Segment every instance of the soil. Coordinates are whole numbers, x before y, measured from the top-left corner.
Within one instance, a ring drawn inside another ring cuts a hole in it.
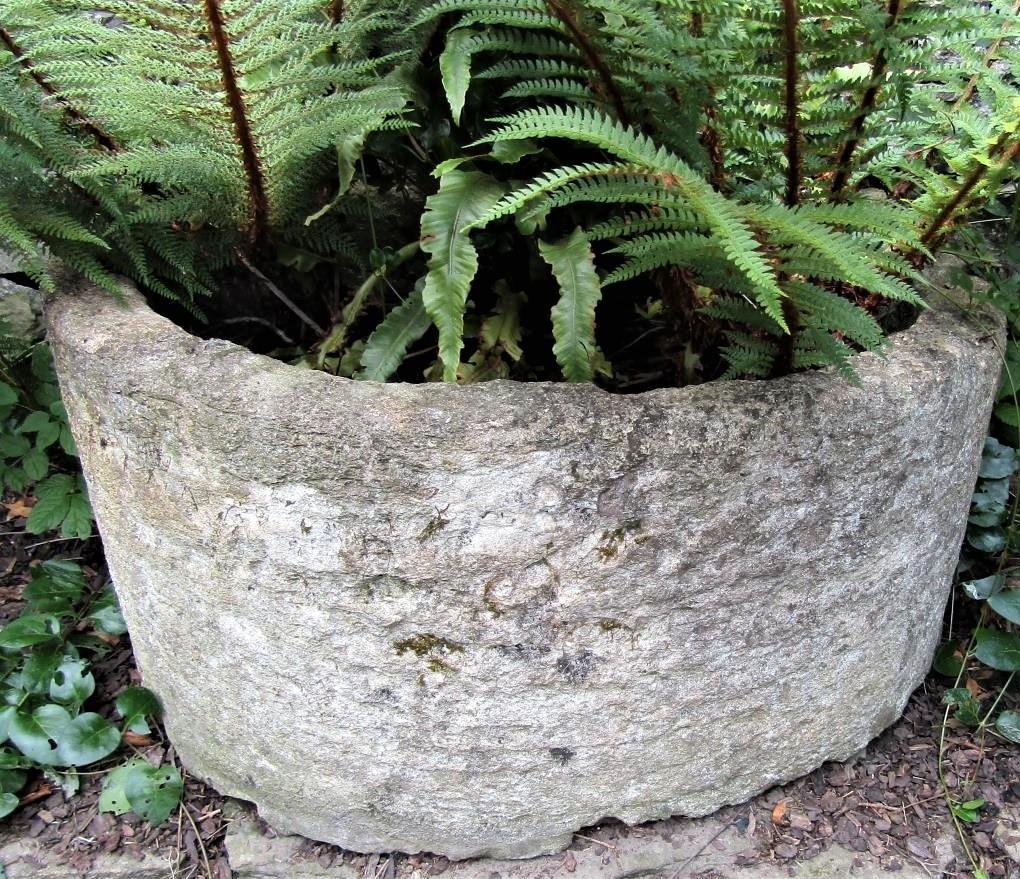
[[[757,842],[741,863],[748,864],[767,861],[790,865],[816,857],[834,844],[875,858],[892,875],[909,863],[923,865],[932,877],[970,877],[971,869],[958,844],[958,858],[946,868],[939,867],[934,847],[952,818],[938,776],[940,737],[943,741],[946,788],[957,801],[983,800],[976,822],[961,822],[962,833],[981,867],[991,879],[1018,879],[1020,868],[1007,852],[1020,850],[1020,748],[989,732],[980,734],[951,719],[943,730],[942,695],[950,682],[933,676],[913,694],[901,719],[853,759],[843,764],[828,764],[790,784],[770,790],[742,806],[727,808],[724,818]],[[180,876],[228,879],[232,875],[223,844],[226,829],[225,798],[187,774],[183,807],[163,825],[153,828],[130,813],[119,817],[97,811],[104,770],[120,764],[129,750],[153,762],[180,763],[161,728],[146,736],[130,736],[121,753],[81,774],[81,790],[70,798],[53,782],[40,775],[31,779],[22,794],[22,806],[4,821],[6,834],[33,838],[69,864],[83,871],[99,853],[181,855]],[[21,590],[32,564],[54,557],[79,559],[96,584],[106,579],[99,540],[75,541],[23,533],[24,519],[0,522],[0,623],[12,617],[20,607]],[[116,694],[140,680],[127,637],[121,639],[93,667],[98,687],[89,708],[110,715]],[[325,844],[304,841],[300,854],[324,866],[345,863],[368,874],[378,872],[379,857],[354,854]],[[974,669],[966,684],[989,705],[1005,682],[992,670]],[[434,875],[444,871],[449,863],[442,857],[400,855],[387,860],[387,872],[397,869],[406,860]],[[1015,687],[1004,692],[999,708],[1020,708],[1020,696]],[[584,831],[575,845],[584,846]]]

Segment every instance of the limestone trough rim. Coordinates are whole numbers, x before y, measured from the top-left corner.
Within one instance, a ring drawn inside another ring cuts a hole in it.
[[[516,405],[528,404],[530,396],[559,394],[621,400],[628,406],[644,404],[696,405],[698,396],[718,394],[721,387],[737,396],[758,394],[764,386],[772,390],[774,401],[783,401],[783,389],[794,390],[798,385],[819,383],[850,384],[833,366],[805,370],[774,378],[746,378],[720,379],[683,386],[655,388],[634,393],[622,393],[606,389],[592,382],[575,383],[549,380],[531,381],[503,378],[474,383],[381,381],[349,378],[320,370],[297,366],[253,351],[236,342],[218,337],[204,338],[186,330],[154,309],[129,281],[124,282],[122,296],[116,297],[86,279],[75,278],[71,289],[46,299],[47,322],[52,322],[54,314],[78,300],[83,308],[96,307],[84,304],[99,299],[99,308],[105,315],[142,315],[167,327],[170,337],[197,346],[221,349],[259,364],[262,371],[289,372],[302,376],[305,380],[368,388],[379,394],[416,394],[424,405],[440,404],[446,394],[483,393],[486,388],[513,389]],[[967,326],[974,338],[994,333],[1005,323],[1000,311],[976,305],[964,296],[958,302],[942,289],[925,301],[927,306],[907,328],[889,334],[880,352],[861,351],[850,360],[859,381],[859,392],[897,383],[901,365],[915,376],[923,370],[936,371],[931,344],[943,349],[947,329],[958,331]],[[104,325],[103,334],[112,337],[109,326]],[[127,348],[133,339],[120,337]],[[738,398],[731,405],[741,405]]]

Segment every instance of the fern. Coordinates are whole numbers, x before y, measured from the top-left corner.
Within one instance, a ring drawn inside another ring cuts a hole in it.
[[[599,280],[594,267],[594,255],[583,231],[577,228],[569,237],[555,243],[539,242],[539,252],[552,270],[560,289],[560,299],[551,311],[555,342],[553,352],[566,380],[572,382],[586,382],[592,380],[597,352],[595,337],[595,310],[601,295]]]
[[[360,358],[361,368],[354,378],[378,381],[386,381],[394,374],[400,365],[410,345],[422,337],[430,329],[431,323],[423,301],[421,289],[416,289],[405,301],[391,311],[369,337]]]
[[[472,224],[479,229],[514,215],[519,230],[530,235],[556,221],[578,224],[588,241],[612,240],[615,245],[597,258],[612,260],[604,285],[680,271],[685,283],[704,286],[729,344],[720,345],[733,374],[766,375],[783,368],[830,363],[849,376],[852,347],[880,350],[881,336],[873,319],[856,304],[869,296],[921,305],[912,255],[924,256],[970,211],[1015,174],[1020,153],[1020,97],[1015,76],[996,74],[991,61],[1016,60],[1020,15],[1014,4],[965,2],[948,7],[933,0],[861,4],[832,0],[800,0],[771,6],[651,0],[552,0],[543,6],[528,0],[486,0],[483,4],[445,3],[433,8],[454,16],[456,28],[501,22],[499,43],[473,46],[492,60],[461,79],[466,101],[492,79],[509,81],[497,100],[512,112],[491,112],[490,128],[474,141],[477,146],[526,137],[573,161],[547,162]],[[889,191],[880,201],[856,191],[876,180]],[[624,216],[599,215],[598,205],[622,205]],[[512,39],[511,17],[526,12],[527,22]],[[984,102],[980,113],[968,105],[973,94]],[[737,312],[720,302],[743,303]],[[751,320],[749,302],[762,316]]]
[[[429,320],[438,330],[441,378],[464,381],[528,370],[518,322],[552,295],[555,358],[567,380],[591,379],[610,371],[597,347],[596,312],[602,289],[654,296],[679,351],[722,353],[728,376],[767,376],[828,363],[850,377],[855,350],[882,351],[876,303],[893,300],[920,305],[918,268],[978,206],[1016,178],[1020,156],[1020,11],[1012,0],[790,0],[765,6],[744,0],[394,0],[155,3],[144,0],[110,0],[99,14],[80,0],[0,0],[0,241],[43,286],[54,285],[54,259],[115,291],[124,272],[154,291],[189,302],[215,288],[234,263],[259,264],[277,279],[292,269],[310,299],[329,287],[334,339],[346,340],[355,320],[365,349],[329,352],[362,378],[392,377]],[[405,248],[410,223],[385,223],[398,199],[418,212],[427,267],[420,298],[399,271],[377,285],[354,285],[379,255]],[[531,290],[542,260],[553,268],[550,290]],[[528,312],[505,291],[529,289]],[[373,333],[359,323],[375,313],[386,315]],[[426,197],[428,173],[440,178],[439,191]],[[477,346],[461,364],[465,335]],[[438,56],[438,77],[423,67]]]
[[[438,192],[428,198],[422,220],[422,250],[430,255],[422,299],[426,309],[439,331],[439,350],[444,380],[455,381],[463,345],[464,313],[468,291],[478,268],[478,254],[467,230],[476,219],[491,207],[502,195],[503,189],[495,180],[478,172],[450,170],[441,178]]]
[[[150,288],[172,295],[202,293],[236,250],[267,254],[280,245],[310,241],[303,221],[323,208],[332,181],[345,173],[337,149],[397,123],[407,95],[386,77],[400,56],[372,53],[378,30],[396,20],[393,13],[351,3],[342,21],[330,21],[320,0],[285,0],[272,8],[223,0],[168,4],[110,0],[98,16],[91,5],[70,0],[8,0],[0,20],[0,144],[17,154],[11,166],[23,169],[0,183],[0,239],[24,256],[43,282],[50,283],[49,254],[111,287],[113,271],[125,271]]]

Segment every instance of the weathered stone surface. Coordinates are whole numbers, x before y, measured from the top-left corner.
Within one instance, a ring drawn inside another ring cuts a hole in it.
[[[54,852],[42,847],[35,839],[12,839],[0,838],[0,866],[3,870],[0,874],[7,879],[175,879],[179,874],[178,868],[180,860],[178,853],[172,853],[164,857],[148,854],[135,858],[120,854],[115,855],[103,854],[96,856],[90,868],[83,872],[65,863],[63,858]]]
[[[345,862],[323,865],[303,851],[301,837],[263,835],[245,811],[232,807],[225,843],[234,879],[362,879],[366,876],[399,879],[428,879],[440,875],[445,879],[634,879],[640,877],[727,879],[787,879],[795,869],[798,879],[889,879],[930,879],[934,875],[948,875],[954,858],[953,831],[948,822],[934,847],[934,857],[925,862],[905,862],[893,875],[869,853],[853,852],[836,845],[808,861],[754,861],[755,842],[730,821],[714,816],[700,819],[671,819],[633,828],[619,827],[587,829],[570,851],[522,861],[478,859],[448,864],[426,857],[416,863],[407,859],[389,863],[384,854],[378,864],[356,865]]]
[[[42,319],[43,303],[42,296],[38,291],[16,283],[0,276],[0,317],[10,328],[9,332],[21,338],[34,341],[42,337]]]
[[[193,339],[130,297],[128,308],[83,288],[52,303],[50,336],[113,575],[146,681],[164,701],[171,736],[188,766],[226,792],[255,802],[273,825],[358,850],[432,850],[454,857],[532,855],[565,847],[575,830],[610,815],[631,823],[674,814],[700,815],[853,752],[895,719],[930,661],[964,523],[999,362],[988,332],[941,305],[892,342],[887,362],[866,354],[858,360],[861,389],[823,373],[616,397],[586,386],[499,382],[467,387],[363,384],[292,368],[222,342]]]

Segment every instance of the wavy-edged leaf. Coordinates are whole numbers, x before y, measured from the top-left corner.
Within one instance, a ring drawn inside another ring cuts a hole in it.
[[[387,381],[400,365],[410,345],[422,337],[432,324],[424,304],[421,289],[416,289],[404,302],[390,312],[369,337],[361,357],[361,369],[354,377],[360,380]]]
[[[475,32],[467,28],[456,28],[448,33],[443,50],[439,59],[439,66],[444,90],[454,123],[459,125],[461,115],[470,83],[472,54],[471,46]]]
[[[570,236],[555,243],[539,242],[539,250],[542,257],[551,268],[560,288],[560,299],[552,309],[552,319],[555,342],[553,352],[566,380],[572,382],[587,382],[593,379],[593,362],[597,353],[595,337],[595,309],[601,297],[601,286],[594,264],[594,254],[582,228],[577,228]]]
[[[460,352],[463,347],[463,324],[467,295],[478,267],[478,254],[466,228],[491,208],[503,194],[503,186],[492,178],[479,172],[453,169],[442,176],[438,192],[426,199],[426,208],[421,221],[421,249],[430,256],[425,285],[422,295],[425,308],[439,332],[439,353],[442,364],[444,381],[455,381]]]

